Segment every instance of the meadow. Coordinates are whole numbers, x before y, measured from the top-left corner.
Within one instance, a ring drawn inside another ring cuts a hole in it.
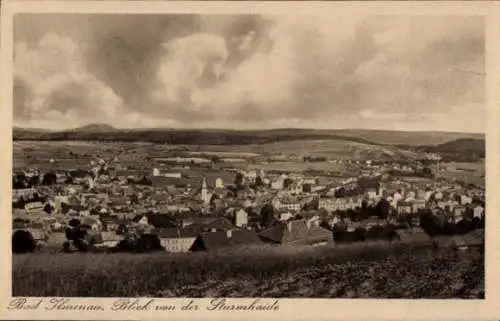
[[[445,165],[446,169],[439,172],[439,177],[474,184],[480,186],[484,186],[485,182],[485,166],[484,162],[479,162],[475,163],[446,163]]]
[[[13,256],[13,296],[118,297],[293,297],[344,298],[476,298],[475,289],[484,275],[484,257],[477,252],[460,253],[450,250],[438,250],[411,247],[399,244],[368,243],[334,247],[247,247],[215,252],[170,254],[165,252],[144,254],[104,253],[85,254],[39,253]]]

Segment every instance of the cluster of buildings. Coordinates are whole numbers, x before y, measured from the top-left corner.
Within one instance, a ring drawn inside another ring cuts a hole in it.
[[[24,170],[21,176],[30,179],[38,176],[40,184],[26,188],[15,188],[12,193],[14,230],[36,230],[37,241],[58,245],[65,240],[64,233],[71,220],[78,220],[96,235],[95,242],[101,246],[114,246],[132,232],[156,234],[164,248],[171,252],[179,252],[214,249],[233,245],[284,244],[323,244],[334,241],[332,230],[336,223],[347,224],[350,231],[360,227],[368,228],[389,221],[406,220],[409,216],[417,219],[422,210],[427,210],[444,222],[458,223],[462,220],[484,217],[484,189],[468,188],[451,182],[429,183],[411,182],[389,176],[371,163],[366,163],[368,178],[377,182],[376,186],[360,186],[360,178],[346,175],[340,178],[300,173],[266,172],[262,170],[231,168],[218,169],[208,166],[197,158],[183,159],[172,158],[167,161],[180,163],[167,169],[151,168],[147,172],[143,169],[129,169],[112,164],[121,162],[117,156],[108,161],[99,160],[82,169],[41,173],[36,170]],[[355,215],[362,209],[379,207],[383,201],[389,217],[357,220]],[[264,217],[264,206],[272,207],[271,219]],[[47,180],[44,175],[53,175]]]

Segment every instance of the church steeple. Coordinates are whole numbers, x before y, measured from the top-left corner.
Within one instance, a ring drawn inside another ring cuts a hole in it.
[[[207,204],[210,202],[210,194],[209,194],[206,182],[206,178],[204,176],[203,179],[201,190],[201,198],[204,203]]]

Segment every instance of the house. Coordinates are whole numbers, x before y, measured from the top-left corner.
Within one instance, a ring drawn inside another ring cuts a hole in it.
[[[35,215],[40,214],[45,214],[44,209],[44,204],[40,202],[33,202],[25,204],[25,210],[27,214]]]
[[[333,232],[318,226],[312,225],[307,221],[302,219],[303,220],[296,220],[278,223],[273,227],[263,231],[259,235],[264,242],[275,244],[300,245],[310,245],[329,244],[333,244]]]
[[[377,196],[377,190],[374,188],[370,188],[365,191],[367,197],[372,200],[376,198]]]
[[[275,190],[282,190],[284,187],[284,178],[282,177],[280,177],[275,180],[271,181],[271,188]]]
[[[23,197],[25,199],[31,198],[36,192],[36,189],[32,188],[25,188],[23,189],[13,189],[12,192],[12,198],[17,200],[18,199],[21,197]]]
[[[101,247],[107,247],[109,248],[117,246],[119,243],[123,238],[118,235],[114,232],[110,232],[104,231],[93,235],[92,239],[94,243],[94,246]]]
[[[320,198],[318,202],[318,208],[322,208],[332,212],[340,210],[342,211],[351,209],[353,210],[362,206],[362,198]]]
[[[189,251],[207,251],[218,250],[235,246],[253,246],[263,244],[255,232],[247,230],[229,230],[224,232],[204,232],[198,235],[191,247]]]
[[[283,210],[285,211],[281,211],[278,215],[280,216],[277,218],[281,221],[286,221],[293,217],[293,214],[289,211]]]
[[[294,183],[288,188],[290,193],[293,194],[298,195],[296,194],[301,194],[303,190],[303,185],[301,183],[297,182],[295,183]]]
[[[215,188],[218,189],[224,188],[224,183],[222,179],[223,178],[217,177],[215,181]]]
[[[464,206],[455,206],[453,210],[453,216],[452,218],[453,222],[457,223],[463,220],[466,211],[466,207]]]
[[[466,195],[460,195],[460,204],[462,205],[466,205],[471,203],[472,202],[472,198]]]
[[[213,219],[210,221],[204,224],[198,225],[199,228],[204,231],[226,231],[235,229],[235,227],[228,219],[224,218],[216,218],[218,219]],[[195,226],[192,226],[192,228],[196,228],[196,224]]]
[[[400,216],[404,216],[409,215],[413,213],[413,204],[410,202],[406,202],[402,201],[397,203],[397,214]]]
[[[416,199],[411,202],[412,204],[412,209],[413,213],[417,213],[420,210],[422,210],[426,208],[426,204],[425,200],[418,200]]]
[[[101,231],[103,227],[103,226],[102,222],[98,219],[93,217],[87,216],[86,216],[81,220],[81,224],[84,225],[88,226],[92,231]]]
[[[153,234],[155,234],[159,237],[161,245],[169,252],[188,252],[193,244],[198,234],[196,230],[192,229],[165,228],[164,228],[161,228],[153,230]]]
[[[125,225],[127,224],[123,221],[122,221],[117,217],[109,215],[101,215],[100,217],[100,221],[102,222],[104,230],[109,232],[114,231],[118,231],[120,225]]]
[[[484,215],[484,207],[480,205],[478,205],[473,208],[473,217],[475,218],[482,219]]]
[[[136,215],[132,220],[134,223],[144,225],[149,225],[148,217],[147,215],[139,214],[140,215]]]
[[[241,209],[239,209],[235,214],[235,226],[239,227],[243,227],[248,225],[248,214],[245,210]]]
[[[286,197],[282,198],[280,197],[276,197],[272,202],[273,207],[279,210],[286,209],[292,211],[299,211],[302,207],[303,205],[301,201],[294,197]]]

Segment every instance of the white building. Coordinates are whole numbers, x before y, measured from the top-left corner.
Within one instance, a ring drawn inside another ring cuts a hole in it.
[[[224,184],[223,180],[219,177],[215,180],[215,188],[224,188]]]
[[[321,198],[318,203],[318,208],[323,208],[329,211],[335,211],[339,210],[343,211],[345,210],[354,209],[362,206],[362,199],[360,198]]]
[[[179,172],[169,172],[164,174],[165,177],[174,178],[181,178],[182,176],[183,175]]]
[[[248,215],[246,211],[242,209],[239,209],[235,214],[235,225],[238,227],[243,227],[248,225]]]
[[[201,191],[201,199],[205,205],[209,205],[210,203],[211,195],[208,190],[205,177],[203,179]]]

